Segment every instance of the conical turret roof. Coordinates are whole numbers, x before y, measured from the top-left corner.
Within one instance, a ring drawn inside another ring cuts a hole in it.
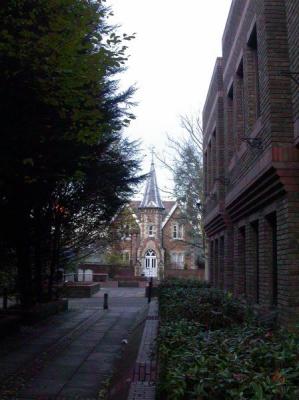
[[[160,197],[159,189],[158,188],[156,175],[155,171],[154,162],[152,161],[151,165],[151,169],[149,175],[147,179],[146,186],[143,199],[140,204],[138,208],[155,208],[164,209],[164,206]]]

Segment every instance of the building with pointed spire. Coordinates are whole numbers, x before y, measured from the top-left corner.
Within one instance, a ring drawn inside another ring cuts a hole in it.
[[[141,277],[152,277],[158,279],[175,276],[180,277],[195,277],[204,280],[204,265],[201,260],[198,245],[194,239],[194,229],[182,211],[178,203],[172,200],[161,200],[154,163],[152,158],[150,171],[148,175],[142,200],[133,200],[121,208],[111,221],[109,234],[110,244],[108,248],[100,248],[89,257],[84,259],[84,263],[79,264],[78,276],[88,276],[91,281],[93,273],[106,273],[112,271],[111,266],[115,267],[115,279],[133,278],[137,280]]]
[[[113,236],[110,252],[122,258],[123,263],[131,267],[135,276],[153,277],[160,279],[167,276],[182,276],[187,275],[204,276],[204,271],[198,268],[199,264],[196,258],[196,246],[193,245],[192,238],[193,230],[191,225],[182,212],[176,201],[162,200],[160,195],[155,168],[153,159],[151,163],[151,168],[146,181],[145,190],[141,201],[132,201],[121,209],[119,213],[116,215],[112,224]]]

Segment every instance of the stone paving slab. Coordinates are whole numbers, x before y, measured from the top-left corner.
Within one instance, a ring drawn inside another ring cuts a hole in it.
[[[133,382],[131,385],[130,391],[129,395],[128,400],[154,400],[156,395],[156,388],[154,384],[149,382]]]
[[[102,307],[102,297],[70,301],[70,312],[65,313],[63,317],[52,317],[47,323],[21,334],[10,340],[10,350],[5,350],[4,345],[0,350],[4,357],[0,357],[0,370],[6,370],[6,375],[0,375],[0,399],[33,400],[37,399],[48,400],[73,400],[78,399],[95,400],[101,387],[101,383],[110,376],[116,359],[121,353],[121,340],[128,337],[129,331],[141,309],[145,308],[146,302],[143,290],[126,288],[125,289],[110,291],[109,309],[105,311]]]

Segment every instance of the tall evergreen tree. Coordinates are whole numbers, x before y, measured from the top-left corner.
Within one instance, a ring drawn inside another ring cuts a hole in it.
[[[2,258],[15,256],[18,275],[18,285],[23,305],[29,305],[42,297],[42,282],[47,278],[50,296],[55,272],[60,262],[61,248],[75,245],[74,240],[69,239],[75,236],[86,242],[92,239],[92,232],[116,211],[132,192],[132,187],[137,181],[138,161],[134,155],[135,145],[121,139],[121,130],[133,116],[130,112],[130,99],[134,91],[133,87],[120,94],[115,76],[124,69],[126,59],[124,42],[133,38],[128,35],[119,36],[115,28],[108,23],[110,9],[105,6],[105,0],[3,0],[0,10],[0,91],[2,135],[0,150],[0,214],[1,220],[0,235]],[[0,268],[7,268],[7,263]]]

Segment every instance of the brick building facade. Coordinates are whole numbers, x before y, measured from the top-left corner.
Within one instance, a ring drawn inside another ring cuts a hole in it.
[[[203,277],[204,273],[203,269],[197,269],[195,257],[195,249],[192,243],[192,226],[186,219],[176,201],[161,201],[154,166],[153,162],[151,168],[146,184],[145,192],[142,201],[132,201],[119,212],[115,217],[111,225],[112,237],[112,244],[110,250],[112,253],[121,255],[124,263],[132,266],[135,272],[135,276],[151,276],[159,278],[170,276],[178,276],[191,275]]]
[[[208,250],[209,278],[213,285],[231,291],[238,297],[243,296],[263,313],[277,312],[279,322],[285,324],[299,320],[299,108],[298,75],[294,74],[299,72],[299,0],[233,0],[222,40],[222,58],[217,58],[203,113],[204,147],[204,176],[205,198],[204,225],[208,240]]]

